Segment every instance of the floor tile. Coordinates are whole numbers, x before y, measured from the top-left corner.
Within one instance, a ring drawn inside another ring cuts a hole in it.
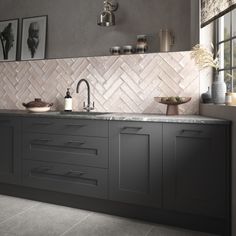
[[[60,206],[45,203],[41,203],[33,208],[1,224],[0,225],[0,235],[2,235],[1,232],[3,232],[19,236],[56,236],[60,235],[64,232],[71,228],[72,226],[85,217],[90,213],[87,211]]]
[[[0,235],[3,236],[17,236],[17,234],[13,234],[5,232],[0,232]]]
[[[0,223],[27,209],[29,209],[29,208],[37,205],[39,203],[34,201],[18,198],[2,195],[0,195]]]
[[[143,223],[139,221],[132,220],[124,218],[118,217],[102,214],[95,213],[93,214],[92,214],[83,221],[64,235],[67,236],[121,236],[145,236],[150,229],[151,229],[152,225],[147,223]]]
[[[204,233],[193,231],[171,227],[159,225],[158,225],[154,227],[153,228],[147,236],[217,236],[215,235]]]

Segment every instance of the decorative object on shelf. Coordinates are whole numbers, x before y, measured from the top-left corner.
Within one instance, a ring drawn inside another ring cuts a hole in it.
[[[191,97],[154,97],[155,101],[159,102],[159,103],[167,105],[166,115],[179,115],[179,112],[178,105],[186,103],[190,101],[191,99]]]
[[[22,103],[22,104],[28,111],[33,112],[46,112],[50,110],[50,109],[53,105],[53,103],[49,103],[43,102],[40,98],[36,98],[35,100],[30,102],[26,104],[27,103]]]
[[[117,46],[113,46],[115,47],[110,48],[110,51],[111,55],[120,55],[121,53],[121,47]]]
[[[65,100],[64,107],[64,111],[68,112],[72,112],[72,98],[70,94],[70,90],[68,87],[67,90],[66,95],[64,99],[65,99],[64,102]]]
[[[205,103],[211,103],[212,102],[212,98],[211,89],[209,86],[207,92],[203,93],[201,96],[202,102]]]
[[[148,49],[147,36],[145,35],[137,35],[137,39],[136,50],[137,53],[146,53]]]
[[[0,23],[0,40],[1,44],[0,49],[0,61],[15,61],[16,59],[17,45],[18,31],[19,19],[14,19],[10,20],[2,21]]]
[[[229,93],[231,94],[232,101],[231,105],[236,106],[236,93],[233,92]]]
[[[224,77],[222,73],[223,72],[219,73],[219,57],[218,59],[219,51],[215,54],[208,49],[199,44],[195,46],[194,45],[191,55],[192,59],[194,59],[196,64],[198,65],[200,69],[205,69],[203,68],[211,67],[215,70],[213,83],[212,84],[212,99],[213,103],[218,104],[224,104],[225,102],[226,85],[224,81]],[[214,47],[212,44],[212,48],[214,52]]]
[[[218,73],[218,71],[216,71],[212,85],[212,99],[214,104],[225,104],[225,103],[226,85],[224,81],[224,75],[223,77],[222,73]]]
[[[118,8],[118,3],[114,1],[110,0],[104,0],[104,8],[102,12],[98,17],[97,25],[98,24],[100,26],[106,26],[104,27],[112,26],[116,24],[115,21],[115,16],[113,12],[115,12]]]
[[[225,96],[225,104],[229,106],[232,105],[232,94],[229,92],[227,92]]]
[[[171,48],[174,44],[174,35],[170,30],[166,29],[161,29],[159,33],[160,45],[160,52],[168,52],[172,49]]]
[[[21,60],[32,60],[43,59],[45,58],[46,42],[47,22],[47,16],[38,16],[40,17],[36,17],[26,18],[22,19],[22,33],[21,54]]]
[[[134,47],[130,45],[126,45],[124,46],[123,47],[123,54],[130,55],[128,54],[133,54],[134,52]]]

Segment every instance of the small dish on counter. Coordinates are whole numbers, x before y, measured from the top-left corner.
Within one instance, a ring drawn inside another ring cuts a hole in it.
[[[22,103],[22,104],[28,111],[33,112],[39,113],[44,112],[50,111],[50,110],[53,105],[53,103],[48,103],[43,101],[39,98],[36,98],[35,100],[28,103]]]
[[[179,115],[179,112],[178,105],[186,103],[190,101],[191,99],[191,97],[180,97],[176,96],[178,97],[154,97],[155,101],[159,102],[159,103],[167,105],[166,115]]]

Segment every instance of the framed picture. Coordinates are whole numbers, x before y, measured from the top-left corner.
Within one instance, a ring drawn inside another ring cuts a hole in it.
[[[33,60],[44,59],[45,57],[46,43],[47,23],[47,16],[40,16],[36,17],[24,18],[22,20],[22,31],[21,52],[21,60]]]
[[[0,21],[0,61],[15,61],[16,59],[17,48],[18,30],[19,20],[17,19],[11,19],[13,20]]]

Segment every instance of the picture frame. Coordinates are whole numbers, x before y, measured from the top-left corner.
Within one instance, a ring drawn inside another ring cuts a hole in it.
[[[12,19],[8,20],[0,21],[0,61],[16,61],[17,54],[18,38],[19,19]]]
[[[47,28],[48,17],[46,15],[44,16],[40,16],[23,18],[22,21],[22,25],[21,56],[21,60],[34,60],[45,59],[46,50]]]

